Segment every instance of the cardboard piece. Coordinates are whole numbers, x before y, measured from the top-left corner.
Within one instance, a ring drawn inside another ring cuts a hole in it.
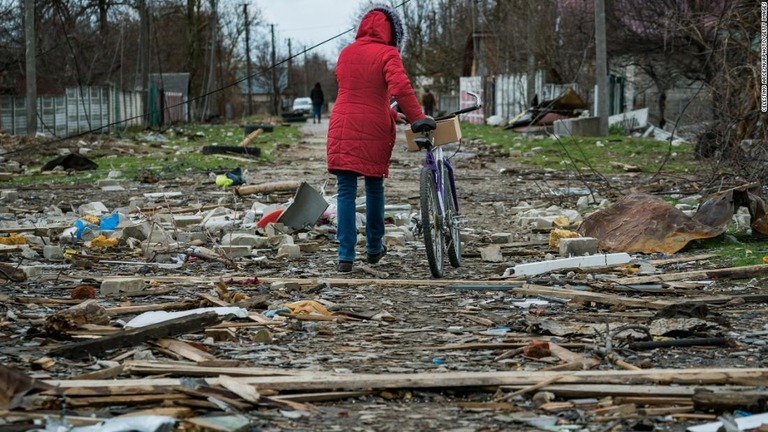
[[[446,119],[437,121],[437,128],[432,133],[430,137],[433,139],[433,145],[438,146],[459,141],[462,137],[462,135],[458,119],[456,116]],[[405,130],[406,139],[408,151],[415,152],[420,150],[414,140],[422,135],[421,134],[413,133],[410,128]]]

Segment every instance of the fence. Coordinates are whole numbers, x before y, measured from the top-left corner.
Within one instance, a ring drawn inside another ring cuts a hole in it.
[[[76,87],[65,89],[65,95],[47,96],[38,96],[37,101],[38,120],[37,133],[63,138],[92,131],[106,133],[117,128],[122,129],[131,126],[139,126],[143,125],[144,105],[144,92],[137,91],[133,92],[120,91],[115,87]],[[163,96],[153,98],[151,103],[154,108],[151,113],[151,126],[155,126],[187,120],[187,106],[181,93],[153,91],[156,96],[158,92]],[[26,135],[26,96],[0,96],[0,128],[13,135]]]

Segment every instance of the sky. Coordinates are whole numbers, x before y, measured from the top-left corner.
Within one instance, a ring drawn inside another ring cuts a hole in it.
[[[367,2],[359,0],[254,0],[255,7],[260,10],[266,23],[275,25],[276,38],[279,39],[281,45],[286,46],[286,39],[291,39],[293,53],[302,52],[304,45],[308,48],[355,27],[355,18],[360,9],[360,5]],[[308,53],[317,52],[334,63],[342,46],[339,37]],[[345,36],[351,41],[354,36],[353,32]]]

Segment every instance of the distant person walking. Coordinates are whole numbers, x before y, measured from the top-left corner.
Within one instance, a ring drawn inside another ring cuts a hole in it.
[[[319,82],[317,82],[313,88],[310,93],[310,97],[312,102],[313,110],[312,116],[313,118],[313,123],[321,123],[321,110],[324,103],[324,95]]]
[[[435,97],[432,93],[430,89],[426,89],[426,93],[422,97],[422,102],[424,113],[429,116],[434,116],[434,111],[437,107],[437,102]]]

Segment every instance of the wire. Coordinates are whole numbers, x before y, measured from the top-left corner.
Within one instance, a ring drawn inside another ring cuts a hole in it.
[[[69,139],[76,138],[97,132],[125,123],[131,122],[143,118],[149,113],[147,111],[142,114],[109,123],[100,127],[94,128],[90,128],[90,130],[55,140],[33,145],[3,153],[0,153],[0,157],[13,154],[23,151],[27,151],[32,147],[38,145],[49,145]],[[277,62],[266,69],[266,71],[270,71],[306,53],[314,50],[347,34],[356,30],[356,26],[349,29],[309,47],[287,58]],[[221,87],[182,102],[166,107],[166,109],[174,108],[185,105],[189,105],[202,99],[235,86],[256,76],[257,72],[232,82]],[[393,8],[402,8],[412,0],[405,0]],[[70,50],[75,57],[73,49],[70,44]],[[67,41],[69,38],[64,28],[64,30]],[[78,83],[80,80],[78,70]]]

